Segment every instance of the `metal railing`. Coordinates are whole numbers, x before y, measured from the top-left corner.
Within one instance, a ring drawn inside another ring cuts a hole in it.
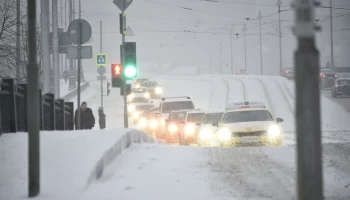
[[[3,79],[0,85],[0,135],[3,133],[27,132],[27,106],[31,106],[27,102],[27,84],[15,84],[14,79]],[[56,100],[54,94],[48,93],[43,95],[40,89],[39,91],[40,99],[41,130],[74,130],[74,102],[65,102],[65,99],[73,98],[72,96],[76,95],[76,90],[72,91],[64,97]],[[85,90],[89,85],[89,81],[82,86]]]

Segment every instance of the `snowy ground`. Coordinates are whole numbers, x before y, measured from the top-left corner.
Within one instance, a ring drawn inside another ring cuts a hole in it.
[[[63,199],[83,199],[212,199],[295,199],[296,193],[295,129],[294,112],[295,92],[292,83],[280,77],[199,75],[194,75],[196,70],[191,70],[188,75],[184,69],[178,68],[176,72],[160,75],[152,75],[164,88],[164,96],[190,96],[197,107],[203,110],[224,108],[227,103],[238,101],[263,101],[275,116],[284,118],[283,126],[285,131],[284,147],[237,148],[231,149],[186,147],[158,144],[136,144],[122,153],[104,172],[101,178],[86,187],[82,180],[86,180],[94,165],[103,151],[117,141],[123,131],[114,129],[122,126],[123,118],[123,104],[118,89],[112,89],[111,95],[105,98],[104,106],[107,117],[107,130],[103,132],[92,131],[86,136],[80,132],[72,132],[62,133],[56,138],[53,132],[43,137],[43,149],[49,149],[44,153],[42,162],[43,176],[43,193],[40,199]],[[325,196],[329,199],[350,199],[350,130],[350,114],[328,99],[322,98],[323,152]],[[10,185],[0,181],[0,197],[5,196],[22,197],[26,194],[25,190],[26,170],[25,152],[26,146],[25,137],[14,134],[0,138],[0,155],[6,155],[5,159],[0,158],[0,166],[6,166],[5,170],[0,170],[0,177],[6,177]],[[92,81],[89,89],[83,93],[81,101],[86,101],[93,110],[97,121],[97,110],[100,105],[100,82]],[[69,180],[64,182],[65,187],[71,188],[66,192],[61,189],[58,196],[55,189],[64,180]],[[57,145],[62,146],[63,150],[59,151],[52,147]],[[183,74],[180,76],[172,76],[175,74]],[[21,188],[15,194],[17,187]],[[94,130],[99,128],[97,123]],[[67,166],[61,164],[68,162]]]

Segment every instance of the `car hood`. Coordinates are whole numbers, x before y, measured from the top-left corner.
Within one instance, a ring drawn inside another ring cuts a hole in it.
[[[223,124],[219,127],[223,128],[224,127],[229,129],[233,132],[248,132],[263,131],[267,130],[273,125],[278,125],[276,122],[272,121],[258,121],[254,122],[243,122],[237,123]]]

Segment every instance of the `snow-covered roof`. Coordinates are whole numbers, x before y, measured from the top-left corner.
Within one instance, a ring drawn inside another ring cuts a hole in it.
[[[205,112],[200,110],[191,110],[186,113],[191,114],[198,114],[202,113],[205,114]]]
[[[264,108],[243,108],[239,109],[228,110],[224,113],[236,112],[247,111],[252,111],[265,110],[270,111],[268,109]]]
[[[191,97],[163,97],[162,100],[162,102],[178,102],[189,101],[193,101],[189,98]]]
[[[138,103],[130,103],[130,105],[138,106],[143,105],[149,105],[154,106],[154,104],[152,103],[145,103],[142,102]]]
[[[251,108],[266,108],[265,104],[261,102],[257,101],[247,101],[245,102],[237,102],[229,104],[227,104],[225,108],[226,112],[228,110],[232,110],[244,108],[248,109]]]
[[[192,109],[181,109],[179,110],[172,110],[171,113],[184,112],[188,112],[194,110]]]

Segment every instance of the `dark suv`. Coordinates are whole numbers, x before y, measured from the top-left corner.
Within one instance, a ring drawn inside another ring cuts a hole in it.
[[[342,96],[342,97],[347,96],[345,97],[350,97],[350,78],[340,78],[336,80],[332,88],[332,97],[335,98]]]

